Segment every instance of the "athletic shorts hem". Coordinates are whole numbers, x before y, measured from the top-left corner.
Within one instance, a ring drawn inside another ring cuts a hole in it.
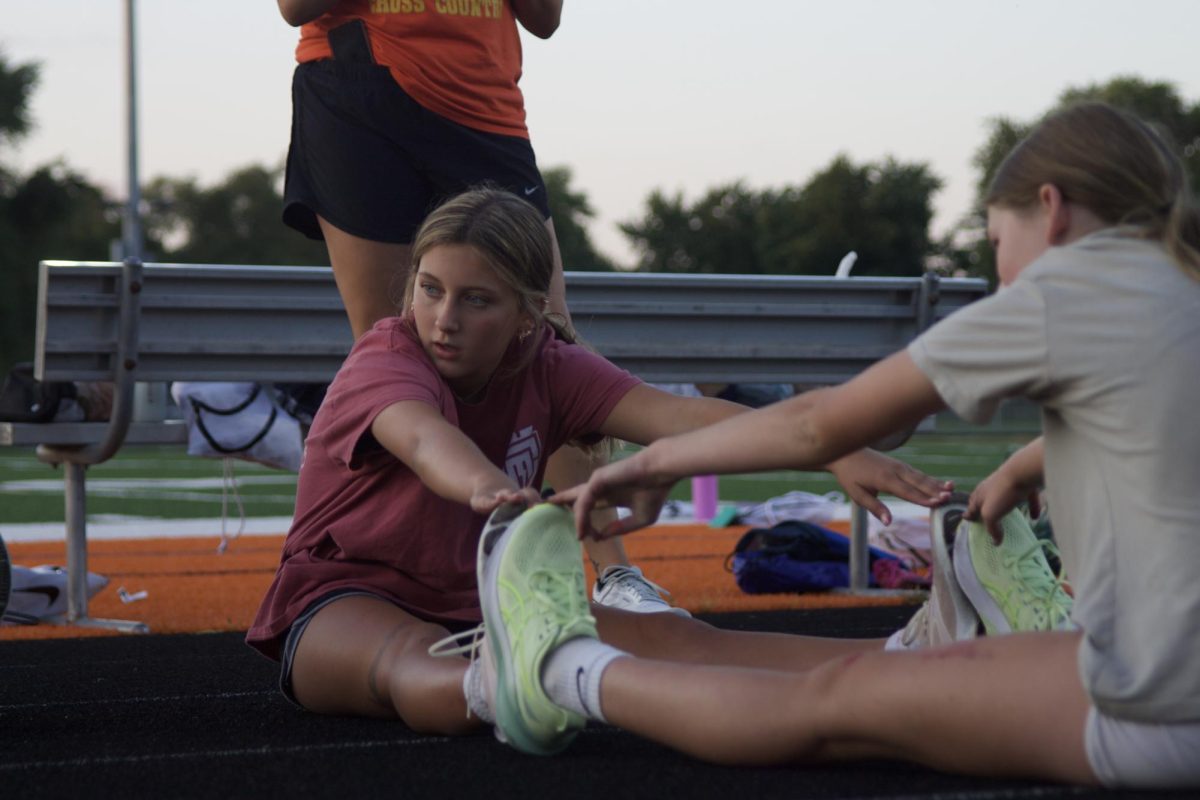
[[[279,688],[285,698],[298,707],[303,707],[295,697],[292,682],[292,672],[295,654],[300,640],[309,624],[318,612],[333,602],[347,597],[358,596],[370,597],[390,602],[379,595],[363,590],[345,588],[329,592],[310,603],[293,622],[289,628],[280,653],[280,667]]]
[[[486,183],[511,191],[529,201],[547,220],[550,216],[545,184],[528,139],[469,128],[421,106],[402,89],[385,66],[319,60],[298,64],[293,78],[291,139],[286,162],[283,221],[310,238],[322,239],[316,216],[359,238],[388,243],[410,243],[424,218],[445,200],[468,189]]]
[[[1179,723],[1152,723],[1121,719],[1106,715],[1094,707],[1089,708],[1084,733],[1086,757],[1096,778],[1105,787],[1111,789],[1172,789],[1200,787],[1200,721]]]

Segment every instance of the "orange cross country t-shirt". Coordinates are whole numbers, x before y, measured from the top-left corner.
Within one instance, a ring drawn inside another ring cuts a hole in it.
[[[398,85],[420,105],[461,125],[488,132],[528,138],[522,94],[518,86],[522,64],[522,49],[513,11],[505,0],[341,0],[330,12],[303,26],[296,54],[298,63],[333,57],[327,38],[328,31],[354,19],[363,20],[375,62],[388,67]]]

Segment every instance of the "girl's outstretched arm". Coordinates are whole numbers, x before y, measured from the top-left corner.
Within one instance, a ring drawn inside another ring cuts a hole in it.
[[[613,408],[601,427],[601,433],[632,443],[644,445],[666,437],[693,431],[751,411],[749,407],[716,398],[678,396],[646,384],[639,384],[625,394]]]
[[[399,402],[385,408],[373,421],[371,431],[377,441],[416,473],[426,487],[441,497],[470,506],[476,513],[487,514],[505,502],[522,502],[530,506],[540,501],[536,488],[520,487],[502,471],[492,464],[473,442],[459,429],[449,423],[435,408],[424,402],[413,400]]]
[[[891,432],[911,426],[945,406],[930,381],[917,368],[906,352],[902,351],[878,363],[844,385],[812,391],[755,411],[733,415],[711,426],[658,440],[636,455],[596,471],[588,483],[561,495],[560,502],[574,502],[579,535],[597,535],[587,526],[588,515],[595,506],[628,505],[635,513],[601,535],[623,534],[653,522],[664,497],[675,482],[688,475],[742,473],[779,469],[811,470],[829,468],[836,473],[864,475],[862,458],[856,452]]]

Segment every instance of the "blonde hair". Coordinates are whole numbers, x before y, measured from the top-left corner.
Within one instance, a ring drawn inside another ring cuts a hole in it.
[[[486,185],[468,190],[448,200],[429,215],[419,228],[414,239],[411,265],[403,294],[402,309],[410,309],[414,297],[417,268],[422,257],[435,247],[446,245],[469,245],[479,253],[502,281],[516,293],[520,309],[534,321],[534,328],[519,358],[508,373],[515,374],[528,366],[536,356],[545,326],[550,326],[559,339],[586,347],[562,316],[547,309],[554,268],[554,245],[544,219],[535,207],[512,193]],[[591,443],[571,442],[591,458],[608,460],[616,443],[608,436]]]
[[[545,325],[550,325],[560,339],[574,343],[576,338],[563,317],[546,311],[554,268],[553,243],[543,218],[535,207],[512,193],[488,186],[471,189],[448,200],[429,215],[417,231],[412,249],[412,262],[403,294],[402,309],[408,309],[413,301],[417,268],[422,257],[432,249],[444,245],[469,245],[479,253],[502,281],[516,293],[520,309],[534,321],[533,342],[539,342]],[[518,371],[528,365],[537,351],[537,347],[526,347],[513,371]]]
[[[1047,116],[1001,163],[985,198],[984,205],[1026,210],[1037,202],[1039,188],[1046,183],[1058,187],[1065,200],[1083,206],[1107,224],[1126,228],[1131,235],[1159,241],[1184,271],[1200,281],[1200,210],[1196,207],[1182,163],[1161,136],[1151,126],[1131,114],[1103,103],[1090,102],[1072,106]]]

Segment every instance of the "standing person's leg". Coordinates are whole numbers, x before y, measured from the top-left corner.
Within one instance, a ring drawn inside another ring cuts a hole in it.
[[[348,316],[356,340],[379,320],[400,313],[398,305],[411,262],[411,245],[374,241],[349,234],[318,215],[318,221],[325,240],[337,286]]]
[[[971,774],[1038,777],[1090,784],[1097,783],[1085,753],[1084,728],[1090,703],[1080,681],[1077,668],[1078,632],[1052,632],[986,638],[925,651],[851,655],[802,674],[682,665],[618,657],[604,672],[600,688],[603,716],[611,723],[704,759],[725,763],[767,763],[882,758],[910,760],[940,769]]]
[[[417,732],[460,733],[476,728],[481,722],[468,714],[462,681],[469,663],[465,658],[445,658],[428,655],[428,647],[449,634],[444,627],[421,620],[378,597],[350,595],[338,598],[318,610],[302,631],[291,662],[290,685],[295,699],[308,710],[326,714],[346,714],[401,719]]]
[[[395,305],[409,266],[413,233],[435,204],[435,191],[410,150],[410,139],[422,136],[418,118],[424,112],[400,91],[389,71],[368,63],[321,60],[298,65],[294,76],[292,135],[287,158],[283,221],[311,239],[325,240],[335,278],[356,339],[379,319],[397,314]]]

